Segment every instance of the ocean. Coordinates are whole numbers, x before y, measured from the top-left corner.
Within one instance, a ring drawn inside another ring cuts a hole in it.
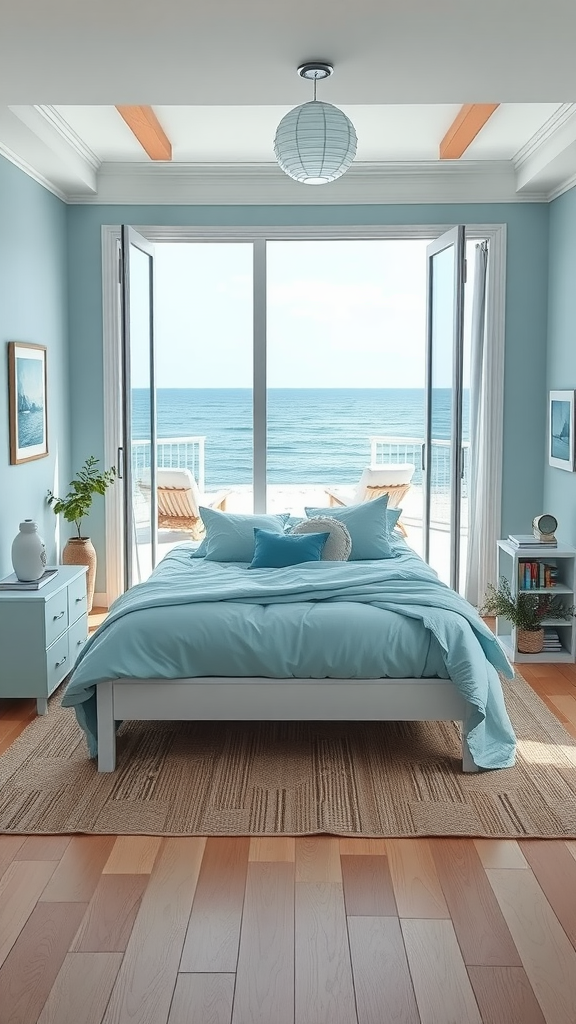
[[[268,482],[272,484],[327,483],[352,484],[357,482],[364,467],[370,463],[370,435],[424,438],[424,389],[330,389],[268,389]],[[157,439],[205,435],[205,484],[207,490],[252,482],[252,389],[157,389]],[[434,389],[434,437],[440,440],[450,437],[450,389]],[[134,440],[150,437],[146,419],[148,393],[145,389],[133,389],[132,431]],[[468,440],[468,413],[469,393],[466,389],[463,396],[464,440]],[[413,483],[418,483],[420,471],[418,463]],[[396,461],[414,461],[401,455]]]

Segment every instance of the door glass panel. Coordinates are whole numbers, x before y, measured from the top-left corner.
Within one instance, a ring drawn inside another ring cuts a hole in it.
[[[432,298],[430,390],[430,418],[431,440],[429,468],[430,505],[429,562],[444,582],[450,583],[451,478],[453,394],[452,388],[454,335],[454,274],[455,248],[451,246],[432,256]]]
[[[200,504],[219,503],[226,491],[226,511],[253,511],[253,247],[252,243],[199,242],[155,245],[157,429],[159,474],[168,469],[188,470],[198,488]],[[164,524],[160,516],[158,538],[160,558],[178,542],[202,539],[202,523],[175,519]]]
[[[473,240],[466,243],[466,280],[464,292],[463,370],[462,375],[462,468],[460,510],[460,551],[459,592],[465,594],[469,528],[469,509],[471,458],[471,397],[470,386],[472,323],[472,315],[475,280],[475,266],[477,241]]]
[[[154,397],[152,367],[152,256],[134,244],[130,244],[128,309],[129,323],[128,338],[129,354],[129,422],[131,469],[128,478],[131,505],[128,510],[127,535],[126,542],[130,549],[127,561],[127,586],[131,586],[147,578],[156,562],[154,512],[151,473],[154,432]]]

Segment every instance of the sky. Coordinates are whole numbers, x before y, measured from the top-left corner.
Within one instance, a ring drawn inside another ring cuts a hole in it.
[[[267,243],[267,287],[268,387],[333,387],[423,388],[426,290],[426,241],[350,240],[344,241],[277,241]],[[155,259],[155,313],[157,386],[161,388],[252,387],[252,246],[248,243],[206,243],[157,244]],[[145,303],[140,301],[145,290],[145,265],[135,262],[133,290],[133,386],[142,388],[147,382]],[[449,365],[434,376],[437,387],[450,385]]]

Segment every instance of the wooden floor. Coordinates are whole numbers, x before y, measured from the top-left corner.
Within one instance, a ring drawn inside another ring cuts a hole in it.
[[[360,840],[320,837],[292,839],[109,837],[0,837],[0,1024],[347,1024],[576,1024],[576,841],[504,841],[445,839]],[[576,666],[537,665],[521,672],[576,737]],[[4,751],[35,713],[32,701],[0,701],[0,752]]]

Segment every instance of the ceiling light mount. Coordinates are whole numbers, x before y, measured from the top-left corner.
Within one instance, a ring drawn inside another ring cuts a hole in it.
[[[319,61],[311,61],[305,63],[298,67],[297,72],[299,76],[305,79],[317,81],[330,77],[333,74],[334,68],[330,63]]]

